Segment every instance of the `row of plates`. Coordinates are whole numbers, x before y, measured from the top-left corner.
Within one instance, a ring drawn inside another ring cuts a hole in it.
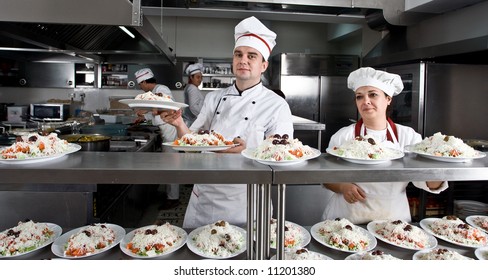
[[[429,236],[428,242],[424,248],[414,248],[400,245],[388,240],[376,233],[376,225],[386,221],[372,221],[367,226],[367,230],[360,227],[356,227],[363,235],[367,237],[367,246],[362,250],[351,250],[339,248],[332,245],[325,241],[318,229],[324,222],[320,222],[312,226],[310,233],[304,228],[294,223],[286,221],[286,223],[290,224],[298,228],[301,236],[296,239],[300,240],[292,247],[284,249],[289,252],[295,249],[304,248],[308,245],[312,237],[321,244],[329,248],[349,253],[362,253],[370,251],[376,247],[378,239],[384,242],[400,248],[419,251],[423,251],[433,249],[438,245],[436,237],[450,243],[457,245],[466,247],[477,248],[478,253],[475,255],[485,256],[488,251],[487,243],[482,246],[469,245],[453,241],[443,236],[432,232],[429,225],[440,218],[428,218],[420,221],[420,226]],[[122,251],[127,255],[134,258],[152,258],[159,257],[173,253],[185,245],[194,253],[202,257],[217,259],[232,258],[243,253],[246,249],[245,240],[243,245],[239,250],[228,256],[224,257],[217,257],[213,255],[209,255],[197,247],[193,241],[195,236],[205,228],[203,227],[197,228],[187,235],[186,231],[178,227],[173,226],[178,233],[182,237],[179,242],[167,250],[160,254],[152,256],[141,256],[132,252],[127,249],[127,244],[133,239],[136,229],[128,233],[121,227],[114,224],[104,224],[115,232],[115,240],[111,245],[85,257],[89,257],[103,253],[118,245]],[[46,247],[52,243],[51,249],[54,254],[60,258],[75,259],[84,258],[82,257],[71,257],[64,254],[66,246],[70,237],[75,234],[83,230],[87,226],[74,229],[61,235],[62,229],[58,225],[50,223],[46,223],[54,233],[53,237],[41,246],[32,251],[27,252],[9,257],[16,257],[24,255]],[[478,216],[470,216],[465,220],[471,225],[484,231],[486,240],[488,240],[488,232],[473,223],[473,218]],[[246,236],[246,230],[235,226],[231,226]],[[0,258],[8,258],[5,256],[0,256]],[[145,229],[146,227],[140,228]]]

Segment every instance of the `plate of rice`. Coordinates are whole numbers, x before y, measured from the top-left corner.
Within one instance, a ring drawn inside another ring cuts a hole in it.
[[[50,223],[45,223],[35,222],[31,220],[23,222],[19,222],[15,227],[9,228],[1,232],[0,233],[0,259],[18,257],[35,251],[50,245],[57,238],[61,235],[62,231],[61,227],[58,225]]]
[[[186,244],[187,234],[185,230],[169,223],[165,223],[161,225],[150,225],[136,229],[128,233],[120,243],[120,248],[125,254],[134,258],[154,258],[170,254],[178,250]]]
[[[431,249],[437,246],[437,241],[435,237],[426,233],[424,230],[416,226],[400,220],[376,220],[367,224],[367,229],[378,239],[395,246],[406,249],[415,250]]]
[[[472,258],[464,256],[453,250],[448,249],[444,248],[437,248],[433,249],[429,249],[423,250],[416,252],[413,256],[413,260],[473,260]]]
[[[228,149],[237,145],[231,140],[226,139],[223,135],[213,130],[201,130],[199,131],[191,132],[186,134],[172,142],[167,142],[163,143],[163,145],[172,147],[174,150],[181,151],[193,152],[214,151],[219,151]]]
[[[377,244],[376,238],[369,232],[367,230],[353,224],[348,220],[344,218],[338,218],[334,220],[326,220],[313,225],[311,229],[311,235],[315,240],[329,248],[349,253],[354,253],[358,252],[369,251],[375,248]]]
[[[385,146],[371,136],[366,135],[364,136],[359,136],[346,142],[339,146],[325,149],[327,153],[353,163],[362,164],[378,164],[387,163],[392,160],[401,159],[404,155],[403,151],[393,149]]]
[[[317,252],[311,251],[305,248],[297,248],[297,249],[290,251],[284,253],[284,259],[287,260],[333,260],[332,258],[326,255]],[[270,259],[275,260],[277,259],[276,255],[275,255]]]
[[[380,250],[371,250],[371,251],[355,253],[346,257],[345,260],[402,260],[390,254],[382,251]]]
[[[477,159],[484,158],[486,154],[473,148],[465,143],[464,143],[462,139],[447,135],[438,132],[431,136],[414,145],[405,146],[405,151],[413,153],[423,157],[439,161],[450,162],[468,162]]]
[[[287,134],[282,135],[276,134],[265,139],[256,149],[246,149],[241,152],[243,156],[249,159],[254,160],[262,164],[273,166],[288,165],[292,165],[304,162],[308,160],[316,158],[321,155],[320,151],[303,144],[298,138],[290,139]]]
[[[9,164],[26,164],[43,162],[53,160],[78,151],[82,148],[80,145],[69,143],[65,140],[58,137],[56,133],[51,133],[46,136],[41,135],[37,133],[31,133],[21,136],[15,143],[10,146],[0,150],[0,163]]]
[[[155,109],[178,110],[182,108],[188,107],[188,105],[183,103],[174,102],[170,96],[162,93],[153,93],[150,91],[138,95],[133,99],[122,99],[118,102],[128,105],[131,109]]]
[[[196,254],[205,258],[216,259],[225,259],[232,258],[246,251],[246,231],[239,227],[229,224],[227,221],[221,220],[211,224],[206,225],[193,230],[188,236],[187,245],[190,250]]]

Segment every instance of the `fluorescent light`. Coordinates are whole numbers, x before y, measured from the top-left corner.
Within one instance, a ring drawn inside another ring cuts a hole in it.
[[[120,26],[118,27],[122,30],[132,38],[135,38],[135,35],[129,31],[126,27],[122,26]]]

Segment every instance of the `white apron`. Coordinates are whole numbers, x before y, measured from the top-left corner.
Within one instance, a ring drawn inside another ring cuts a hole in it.
[[[406,187],[409,182],[375,182],[373,183],[355,183],[365,191],[366,200],[362,202],[358,202],[351,204],[346,201],[341,193],[333,193],[326,206],[322,219],[348,218],[352,223],[359,224],[363,224],[373,220],[384,219],[400,219],[406,221],[411,221],[410,211],[406,194]],[[382,131],[383,135],[369,131],[369,134],[382,141],[382,144],[391,148],[403,150],[397,139],[389,123],[387,129],[392,137],[393,143],[386,140],[386,131]],[[361,129],[361,137],[365,134],[364,123]]]
[[[246,141],[246,148],[255,148],[263,141],[265,136],[277,133],[286,134],[293,138],[293,127],[291,113],[287,103],[280,97],[268,89],[259,84],[254,87],[245,91],[240,96],[234,86],[223,90],[210,93],[207,96],[201,112],[190,128],[193,131],[200,129],[211,129],[221,133],[228,140],[238,136]],[[234,225],[245,226],[247,219],[247,184],[207,184],[203,185],[195,184],[186,212],[183,225],[184,228],[196,228],[223,219]]]

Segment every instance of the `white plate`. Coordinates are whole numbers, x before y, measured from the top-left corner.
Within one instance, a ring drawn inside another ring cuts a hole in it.
[[[243,229],[239,227],[233,225],[229,225],[232,227],[242,233],[243,239],[243,246],[236,252],[235,252],[229,256],[223,257],[212,255],[206,254],[197,247],[194,240],[195,236],[205,228],[207,226],[203,226],[193,230],[188,236],[187,241],[187,247],[194,253],[202,257],[212,259],[226,259],[235,257],[246,251],[246,231]]]
[[[456,163],[465,162],[469,162],[473,160],[474,159],[480,159],[485,157],[486,155],[487,154],[479,151],[476,151],[476,156],[474,157],[453,157],[437,156],[425,153],[419,152],[414,150],[414,145],[409,145],[405,147],[405,151],[417,154],[418,155],[427,158],[439,161],[448,162],[458,162]]]
[[[475,253],[475,256],[480,260],[488,260],[488,247],[479,247],[481,248],[477,248],[474,253]]]
[[[78,259],[82,258],[91,257],[105,252],[118,245],[123,238],[124,238],[126,233],[124,228],[114,224],[103,224],[113,230],[115,234],[115,239],[113,243],[108,246],[102,249],[98,250],[94,253],[76,257],[72,256],[68,256],[64,254],[69,238],[73,235],[83,230],[89,226],[85,226],[77,228],[65,233],[55,240],[51,248],[52,252],[57,256],[61,258],[72,259]]]
[[[421,257],[425,254],[429,253],[432,249],[424,249],[426,250],[421,250],[416,252],[412,257],[413,260],[422,260]],[[462,256],[466,258],[466,260],[472,260],[474,259],[464,256]]]
[[[433,222],[437,220],[442,220],[439,218],[426,218],[420,221],[420,226],[428,233],[434,235],[434,236],[443,240],[450,243],[464,247],[477,248],[481,247],[486,245],[483,245],[466,244],[454,241],[442,235],[437,234],[433,232],[430,226]]]
[[[52,236],[44,243],[38,247],[30,251],[21,253],[13,256],[4,256],[0,255],[0,259],[3,258],[13,258],[18,257],[34,252],[43,248],[49,245],[55,241],[61,234],[62,233],[62,229],[59,225],[51,223],[43,223],[46,224],[51,231],[53,231],[53,236]]]
[[[131,250],[127,249],[127,245],[134,237],[136,230],[142,229],[143,230],[152,226],[147,226],[137,229],[133,230],[127,234],[125,236],[121,241],[119,245],[122,252],[131,257],[136,258],[147,259],[160,257],[172,253],[176,251],[185,245],[187,240],[187,235],[186,231],[179,227],[172,225],[175,229],[179,236],[181,236],[177,243],[173,244],[173,246],[159,254],[156,254],[152,256],[143,256],[133,253]]]
[[[56,154],[48,156],[30,158],[22,159],[0,159],[0,163],[9,164],[28,164],[35,163],[44,162],[56,159],[75,152],[79,151],[81,148],[81,146],[77,144],[69,143],[69,150],[64,153]]]
[[[275,161],[258,159],[253,156],[254,150],[244,149],[241,153],[243,156],[249,159],[254,160],[262,164],[273,166],[281,166],[292,165],[304,162],[308,160],[313,159],[318,157],[322,154],[319,150],[312,148],[313,152],[313,154],[309,156],[305,156],[299,159],[293,160]]]
[[[375,248],[377,244],[377,241],[375,237],[368,231],[358,226],[355,226],[358,230],[364,234],[368,240],[368,244],[366,248],[363,250],[359,250],[355,251],[343,249],[334,246],[329,244],[324,240],[324,236],[323,236],[318,232],[319,228],[323,222],[323,221],[320,222],[312,226],[311,230],[311,234],[314,239],[325,246],[335,250],[344,251],[342,252],[352,253],[369,251]]]
[[[288,248],[285,247],[285,251],[288,251],[299,248],[303,248],[307,246],[310,242],[311,240],[311,236],[309,232],[303,227],[295,223],[287,221],[285,221],[285,225],[290,224],[294,226],[299,229],[302,236],[301,237],[301,242],[297,243],[295,246]],[[270,244],[270,248],[275,249],[276,249],[276,244]]]
[[[159,109],[178,110],[181,108],[189,107],[188,106],[187,104],[170,101],[147,100],[126,99],[122,99],[118,101],[124,104],[127,104],[130,108],[147,109]]]
[[[473,215],[466,217],[466,222],[472,226],[477,228],[485,232],[486,233],[488,233],[488,230],[483,228],[475,223],[475,218],[483,218],[488,219],[488,216],[478,215]]]
[[[366,251],[364,252],[360,252],[349,255],[344,259],[346,260],[363,260],[363,256],[369,252],[370,251]],[[397,260],[402,260],[398,258],[397,258]],[[383,253],[386,254],[388,253]]]
[[[391,151],[395,152],[396,155],[394,157],[387,159],[366,159],[352,158],[339,155],[333,152],[335,151],[330,148],[327,148],[326,151],[327,153],[342,159],[353,163],[362,164],[367,164],[371,165],[378,164],[388,163],[393,160],[399,159],[404,157],[404,153],[403,152],[398,150],[390,149]]]
[[[309,254],[312,254],[316,256],[321,260],[333,260],[332,258],[326,255],[316,252],[313,251],[309,251]],[[284,254],[285,256],[285,260],[292,260],[292,257],[293,253],[291,252],[285,252]],[[274,254],[271,258],[271,260],[276,260],[277,256],[275,255]]]
[[[174,145],[173,142],[164,142],[163,145],[171,147],[175,150],[180,151],[197,152],[210,151],[219,151],[228,149],[237,146],[237,144],[228,145],[214,146],[186,146]]]
[[[392,242],[376,232],[377,226],[379,224],[380,224],[387,221],[385,220],[378,220],[376,221],[372,221],[367,224],[367,228],[370,233],[374,235],[377,239],[381,240],[384,242],[401,248],[413,250],[418,250],[431,249],[436,247],[438,243],[436,238],[432,235],[426,233],[428,237],[428,241],[425,248],[416,248],[403,245]],[[417,226],[411,225],[412,227],[416,227]],[[425,231],[419,228],[421,230],[425,232]]]

